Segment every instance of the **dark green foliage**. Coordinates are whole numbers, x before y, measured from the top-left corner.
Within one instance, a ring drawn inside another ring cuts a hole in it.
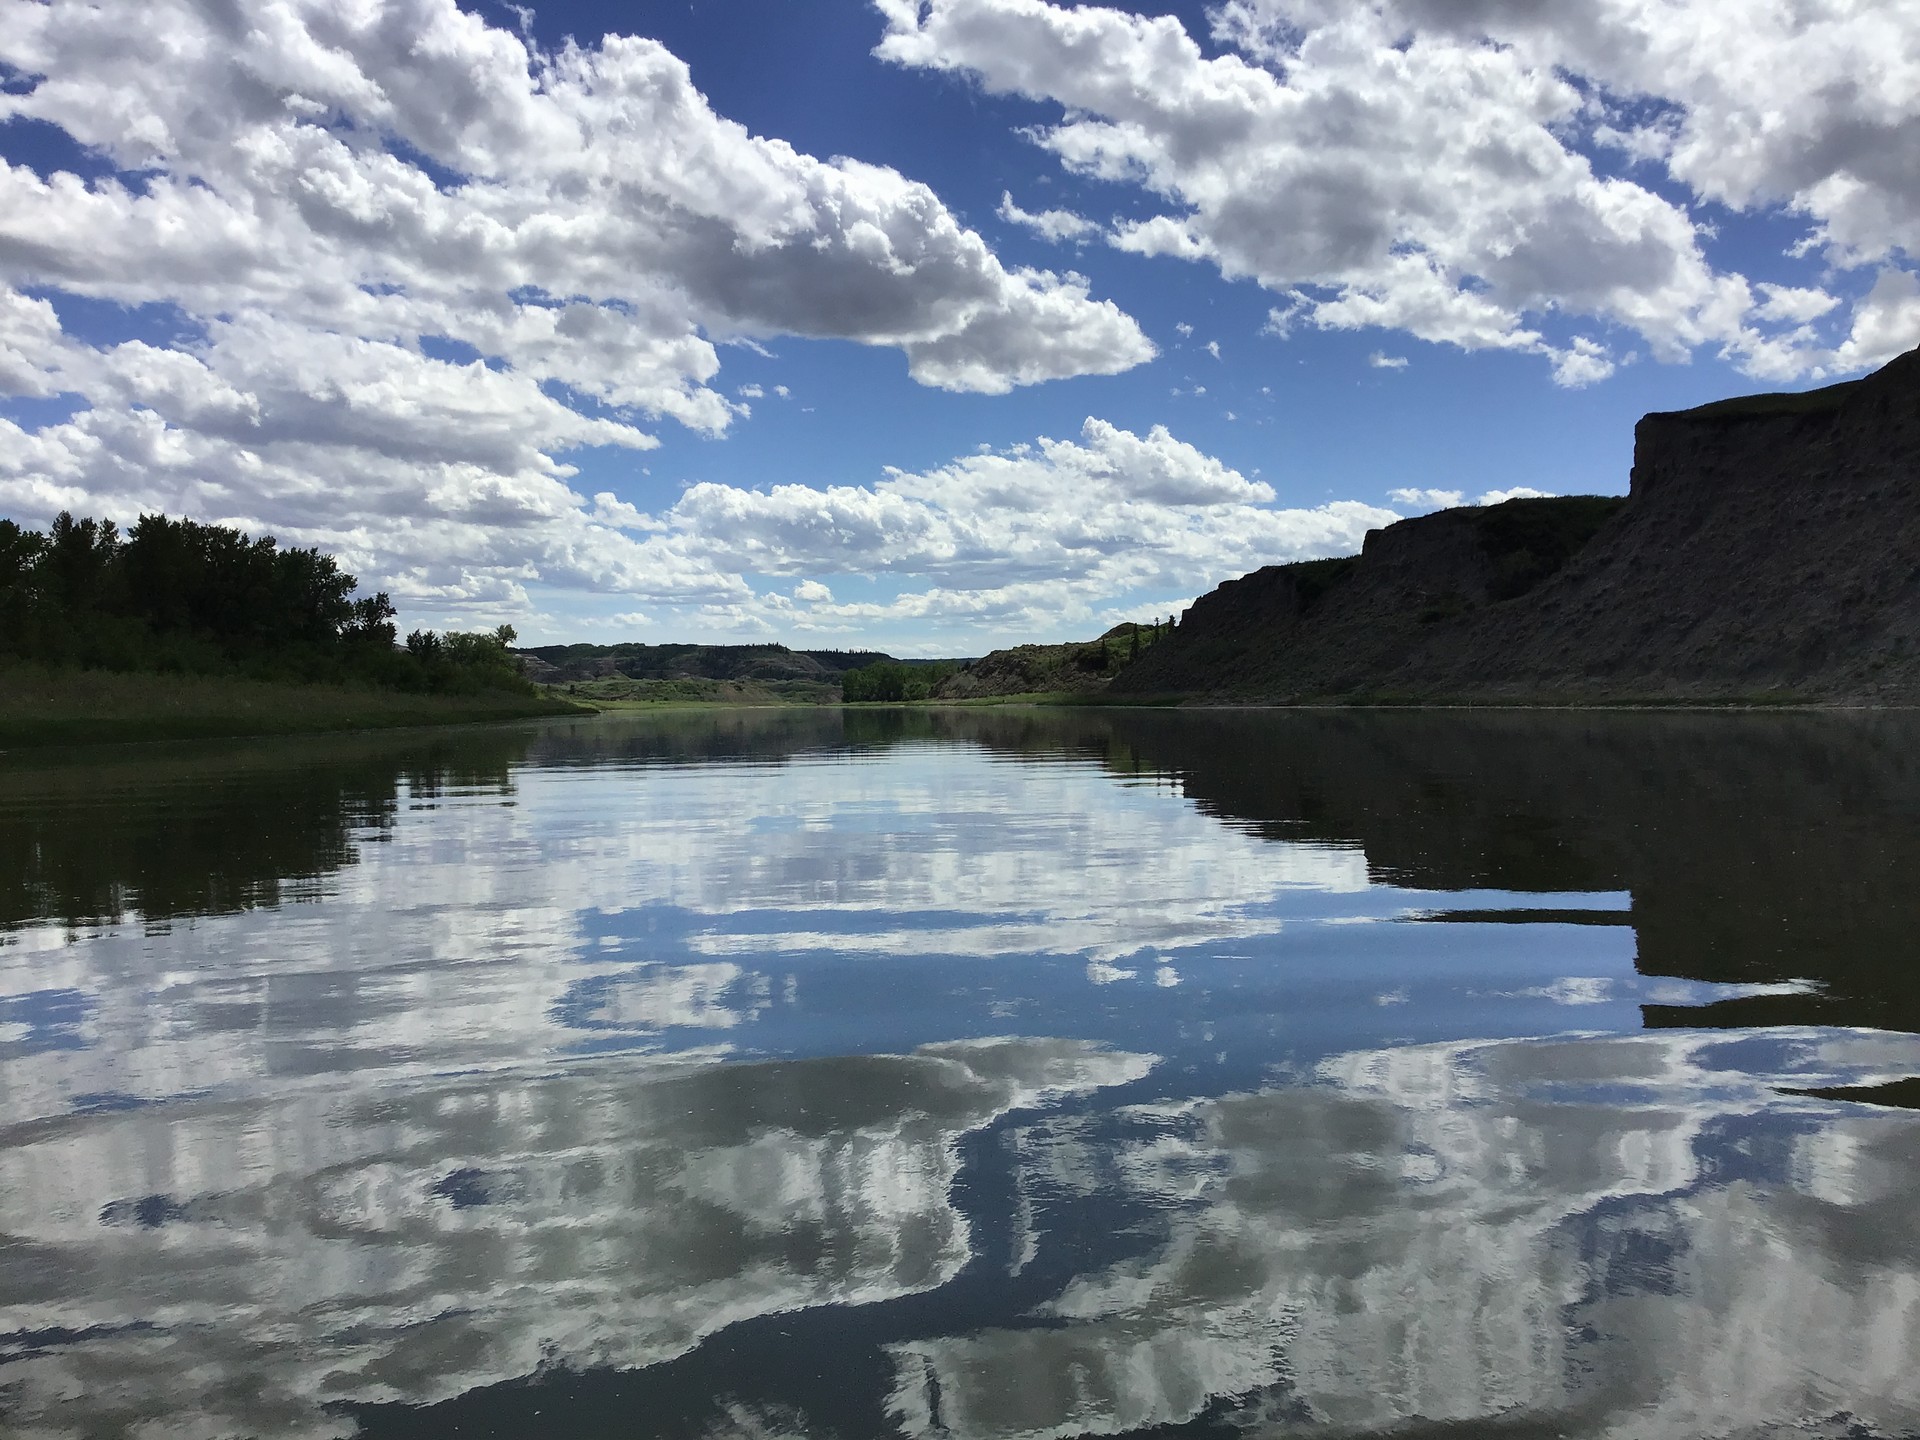
[[[113,523],[61,513],[44,536],[0,519],[0,660],[56,667],[234,676],[305,682],[356,683],[400,690],[468,694],[486,690],[531,691],[506,649],[513,632],[423,638],[432,655],[395,649],[394,607],[386,593],[354,598],[357,582],[319,549],[281,548],[272,537],[255,538],[227,527],[144,514],[124,536]]]
[[[1489,589],[1494,600],[1510,599],[1526,593],[1565,565],[1626,502],[1625,497],[1575,496],[1515,499],[1485,509],[1475,515],[1483,547],[1494,569]]]
[[[632,679],[618,674],[596,680],[553,682],[551,689],[571,701],[584,701],[596,705],[724,705],[728,706],[837,705],[843,701],[839,683],[810,680],[714,680],[702,678],[670,679]]]
[[[915,665],[893,661],[885,661],[846,671],[842,677],[842,696],[846,702],[898,702],[928,699],[936,685],[960,667],[950,661]]]
[[[655,644],[627,642],[608,645],[580,644],[535,647],[523,652],[538,664],[537,673],[552,683],[590,681],[608,678],[667,681],[700,680],[777,683],[807,681],[833,685],[845,671],[894,658],[874,651],[791,650],[780,644],[735,645]]]
[[[340,572],[334,559],[314,549],[279,549],[273,538],[254,539],[229,528],[144,514],[129,533],[119,557],[124,608],[156,634],[187,633],[201,636],[231,654],[289,645],[326,647],[339,641],[355,616],[354,577]],[[385,596],[359,603],[379,607]]]
[[[6,637],[20,635],[29,623],[32,604],[32,582],[46,545],[45,537],[23,529],[11,520],[0,519],[0,647],[6,644]]]
[[[422,688],[440,693],[472,694],[487,690],[513,690],[527,687],[518,662],[509,651],[517,633],[505,624],[490,633],[439,633],[417,629],[407,636],[403,654],[394,658],[403,659],[419,674],[422,683],[405,688]]]

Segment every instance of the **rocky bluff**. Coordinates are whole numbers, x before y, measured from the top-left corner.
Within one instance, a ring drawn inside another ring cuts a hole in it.
[[[1861,379],[1801,394],[1751,396],[1643,418],[1637,428],[1630,496],[1517,501],[1438,512],[1369,533],[1360,556],[1264,568],[1199,598],[1177,630],[1114,678],[1112,693],[1274,701],[1753,701],[1920,702],[1920,349]]]

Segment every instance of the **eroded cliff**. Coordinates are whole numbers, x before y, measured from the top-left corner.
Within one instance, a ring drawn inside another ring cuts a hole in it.
[[[1863,379],[1801,395],[1757,396],[1643,418],[1637,429],[1631,492],[1625,504],[1588,498],[1443,511],[1371,533],[1359,558],[1263,569],[1201,597],[1173,636],[1115,678],[1116,694],[1182,693],[1233,700],[1389,699],[1570,701],[1701,700],[1913,702],[1920,699],[1920,350]]]

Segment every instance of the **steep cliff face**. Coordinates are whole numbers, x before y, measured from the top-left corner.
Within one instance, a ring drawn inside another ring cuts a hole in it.
[[[1625,502],[1606,497],[1513,500],[1499,506],[1445,510],[1368,533],[1361,556],[1264,568],[1197,599],[1174,634],[1115,678],[1117,693],[1193,692],[1218,696],[1304,699],[1390,691],[1428,651],[1436,635],[1453,635],[1492,609],[1508,606],[1546,582],[1610,522]]]
[[[1287,566],[1230,583],[1195,604],[1176,636],[1115,680],[1119,692],[1179,691],[1230,698],[1717,699],[1920,700],[1920,350],[1864,379],[1804,395],[1750,397],[1683,412],[1648,415],[1638,426],[1630,499],[1562,565],[1516,595],[1506,583],[1512,566],[1487,539],[1516,504],[1426,516],[1373,533],[1347,576],[1308,610],[1285,603]]]

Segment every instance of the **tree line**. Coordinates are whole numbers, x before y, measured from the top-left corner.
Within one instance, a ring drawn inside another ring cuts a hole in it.
[[[395,608],[385,591],[358,597],[358,580],[318,548],[281,548],[273,537],[254,538],[236,529],[147,513],[123,533],[114,522],[61,513],[43,534],[0,518],[0,660],[69,668],[241,675],[251,678],[364,684],[411,691],[470,693],[494,689],[531,691],[508,649],[515,637],[511,626],[473,635],[416,630],[398,645]]]
[[[936,685],[960,668],[955,662],[936,662],[911,665],[888,660],[845,671],[841,678],[843,699],[847,702],[901,702],[929,699]]]

